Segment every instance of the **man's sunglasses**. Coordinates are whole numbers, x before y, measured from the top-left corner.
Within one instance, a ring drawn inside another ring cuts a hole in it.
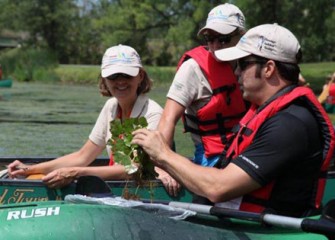
[[[106,78],[106,79],[111,80],[115,80],[119,78],[130,79],[134,77],[123,73],[115,73],[117,74],[113,74],[107,77]]]
[[[266,63],[268,61],[264,59],[265,60],[247,60],[239,59],[237,62],[238,66],[242,72],[243,71],[250,65],[253,64],[262,64],[262,65]]]
[[[204,39],[207,43],[211,43],[215,41],[216,40],[222,44],[226,44],[230,43],[233,37],[237,35],[237,33],[233,34],[227,35],[209,35],[207,34],[203,35]]]

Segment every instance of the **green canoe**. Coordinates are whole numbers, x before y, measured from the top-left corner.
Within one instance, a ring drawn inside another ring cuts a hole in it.
[[[13,80],[11,79],[1,79],[0,82],[0,88],[8,88],[12,87]]]
[[[316,240],[327,239],[326,235],[318,234],[331,231],[331,237],[335,236],[335,222],[333,217],[328,218],[317,216],[312,219],[294,219],[278,216],[269,222],[267,218],[269,214],[263,215],[223,209],[223,213],[217,210],[204,212],[201,207],[199,212],[194,216],[189,217],[182,221],[177,221],[153,212],[146,212],[138,209],[113,206],[94,203],[89,204],[80,202],[73,203],[62,199],[72,196],[80,184],[80,180],[62,189],[49,189],[39,180],[20,180],[0,179],[0,200],[3,205],[0,206],[0,231],[2,239],[113,239],[127,239],[131,240],[144,239],[157,239],[161,240],[170,239],[255,239],[260,240],[264,239],[279,240]],[[134,182],[116,181],[102,181],[102,185],[112,189],[113,194],[121,196],[125,188],[136,193],[144,202],[175,203],[179,206],[191,206],[191,193],[185,190],[176,198],[171,198],[166,192],[162,184],[158,181],[151,181],[154,188],[149,191],[146,187],[138,188]],[[330,199],[334,199],[335,173],[329,171],[324,203]],[[107,159],[97,159],[93,165],[102,165],[106,164]],[[301,224],[306,221],[312,221],[312,231],[309,223],[308,228]],[[27,162],[41,161],[44,159],[26,158]],[[88,182],[95,191],[99,184]],[[6,165],[14,159],[2,159]],[[335,202],[329,210],[335,213]]]
[[[232,218],[220,218],[207,214],[198,214],[182,221],[178,221],[161,215],[156,212],[147,212],[138,209],[96,204],[76,203],[72,203],[61,201],[51,201],[47,202],[36,202],[4,205],[0,206],[0,226],[1,238],[6,240],[17,239],[46,239],[50,240],[55,239],[82,239],[136,240],[140,239],[147,240],[151,239],[164,240],[169,239],[173,240],[180,239],[214,239],[245,240],[250,239],[263,240],[267,239],[276,240],[316,240],[327,239],[324,235],[312,233],[307,233],[297,229],[293,229],[286,227],[266,226],[257,222],[245,220],[240,220]]]

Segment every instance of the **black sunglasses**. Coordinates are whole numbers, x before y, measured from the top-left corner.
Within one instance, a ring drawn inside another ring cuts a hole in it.
[[[116,80],[117,78],[121,78],[130,79],[134,77],[123,73],[115,73],[117,74],[113,74],[107,77],[106,78],[106,79],[111,80]]]
[[[243,71],[250,65],[253,64],[264,64],[268,61],[266,60],[245,60],[241,59],[237,61],[238,66],[242,72]]]
[[[237,35],[237,33],[233,34],[227,35],[209,35],[207,34],[203,35],[204,39],[207,43],[212,42],[214,42],[216,40],[222,44],[226,44],[230,43],[233,37]]]

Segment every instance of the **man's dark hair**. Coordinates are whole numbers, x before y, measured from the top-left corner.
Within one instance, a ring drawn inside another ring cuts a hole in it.
[[[290,63],[286,63],[274,60],[275,63],[277,67],[279,73],[281,77],[288,81],[293,82],[291,83],[297,84],[298,82],[300,71],[298,64]],[[253,55],[256,60],[262,62],[264,62],[264,64],[260,64],[260,66],[256,71],[256,77],[260,77],[261,66],[265,64],[269,59],[265,58],[255,55]],[[301,52],[300,50],[297,57],[298,63],[301,59]]]
[[[275,61],[278,71],[281,77],[288,81],[293,82],[291,83],[297,84],[298,82],[300,70],[298,64],[286,63]]]
[[[281,77],[288,81],[290,81],[295,84],[297,84],[299,80],[300,69],[298,65],[298,63],[300,63],[302,59],[302,51],[300,48],[298,52],[296,55],[297,64],[291,63],[287,63],[276,61],[275,62],[279,73]]]

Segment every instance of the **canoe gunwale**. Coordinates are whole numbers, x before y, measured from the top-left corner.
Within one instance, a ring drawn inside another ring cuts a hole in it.
[[[44,157],[24,156],[3,156],[5,157],[0,157],[0,167],[1,165],[3,166],[7,165],[12,162],[16,160],[20,160],[22,162],[26,164],[35,164],[55,159],[59,157],[60,156],[48,156]],[[105,157],[99,157],[94,160],[91,165],[95,165],[93,166],[100,165],[107,165],[109,161],[109,158]]]
[[[10,179],[6,178],[8,179],[0,179],[0,186],[33,186],[40,187],[38,186],[45,187],[45,185],[42,181],[42,180],[19,179]],[[137,183],[134,181],[126,181],[118,180],[116,181],[105,181],[107,185],[111,186],[120,187],[124,187],[125,185],[129,185],[130,187],[137,186]],[[159,180],[151,180],[152,183],[159,187],[163,186],[162,182]],[[74,182],[66,186],[75,186],[76,184],[76,182]]]

